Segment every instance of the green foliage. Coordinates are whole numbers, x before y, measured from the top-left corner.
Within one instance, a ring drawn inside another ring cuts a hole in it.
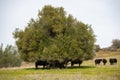
[[[101,49],[99,45],[96,44],[94,47],[95,47],[95,51],[97,52]]]
[[[25,29],[25,30],[16,29],[14,33],[13,32],[14,37],[16,40],[16,44],[23,60],[28,61],[35,61],[39,59],[45,59],[49,61],[53,60],[57,60],[62,61],[68,59],[73,59],[87,60],[92,59],[94,55],[93,50],[95,39],[95,35],[94,37],[93,31],[90,25],[86,24],[75,19],[74,19],[72,15],[70,15],[66,16],[66,13],[62,7],[60,7],[56,8],[49,5],[48,6],[44,6],[44,8],[38,13],[38,17],[36,20],[32,19],[31,20]]]
[[[21,60],[18,54],[17,53],[16,49],[14,47],[7,45],[7,46],[4,51],[2,48],[3,45],[0,46],[1,47],[0,50],[0,67],[9,67],[20,66],[21,64]]]
[[[114,50],[119,49],[120,49],[120,40],[118,39],[113,39],[112,42],[111,48],[116,49]]]

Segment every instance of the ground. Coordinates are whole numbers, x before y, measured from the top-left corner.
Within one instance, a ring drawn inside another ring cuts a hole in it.
[[[96,57],[92,60],[82,62],[84,63],[80,66],[82,67],[76,67],[79,65],[75,65],[75,67],[69,67],[65,69],[40,69],[36,70],[33,63],[28,63],[30,64],[23,63],[21,67],[11,68],[6,68],[8,69],[4,68],[0,69],[0,80],[22,80],[20,79],[25,80],[120,80],[120,52],[101,51],[97,53],[96,52]],[[101,62],[101,64],[96,66],[94,63],[94,60],[98,58],[107,58],[105,59],[109,60],[109,58],[114,58],[114,57],[118,59],[118,63],[115,65],[110,65],[109,62],[104,66]]]

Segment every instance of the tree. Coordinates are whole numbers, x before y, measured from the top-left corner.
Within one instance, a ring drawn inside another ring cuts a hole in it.
[[[97,52],[101,49],[100,46],[96,44],[95,47],[95,51]]]
[[[113,39],[112,42],[111,48],[115,49],[119,49],[120,47],[120,40],[118,39]]]
[[[16,48],[10,45],[7,45],[4,51],[3,48],[3,44],[1,44],[0,48],[1,46],[0,51],[0,67],[11,67],[20,66],[21,65],[21,61],[20,57],[17,52]]]
[[[36,20],[32,19],[30,21],[27,26],[24,30],[16,29],[14,33],[13,32],[14,37],[16,40],[16,44],[18,48],[20,54],[23,60],[30,62],[32,61],[43,60],[52,61],[57,60],[61,62],[67,59],[73,59],[88,60],[93,58],[94,56],[93,48],[94,46],[95,38],[91,25],[85,24],[82,22],[81,22],[74,18],[73,17],[72,15],[68,15],[67,17],[66,13],[62,7],[58,7],[56,8],[49,5],[45,6],[44,7],[38,14],[38,18]]]
[[[0,49],[0,58],[2,58],[3,54],[3,44],[1,44]]]

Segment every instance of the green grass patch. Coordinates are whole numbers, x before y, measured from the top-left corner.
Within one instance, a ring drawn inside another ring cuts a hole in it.
[[[12,70],[0,70],[0,80],[22,80],[20,79],[25,80],[74,80],[72,79],[79,80],[118,80],[120,79],[119,75],[120,77],[120,68],[118,67],[116,66],[118,65],[114,65],[112,66],[86,66],[76,67],[64,69],[39,69],[37,70],[33,68],[24,69]]]

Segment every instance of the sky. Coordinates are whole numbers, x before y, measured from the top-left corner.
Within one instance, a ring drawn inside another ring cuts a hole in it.
[[[30,20],[32,18],[36,19],[37,18],[38,10],[42,10],[42,8],[46,5],[51,5],[55,7],[63,7],[67,14],[72,14],[74,18],[78,18],[76,19],[83,22],[86,24],[92,25],[92,28],[97,39],[96,44],[100,45],[101,49],[102,48],[110,46],[113,39],[120,39],[120,0],[0,0],[0,45],[2,42],[5,47],[7,44],[11,45],[15,45],[15,39],[14,39],[12,34],[15,30],[17,28],[24,29],[27,25],[27,24]]]

